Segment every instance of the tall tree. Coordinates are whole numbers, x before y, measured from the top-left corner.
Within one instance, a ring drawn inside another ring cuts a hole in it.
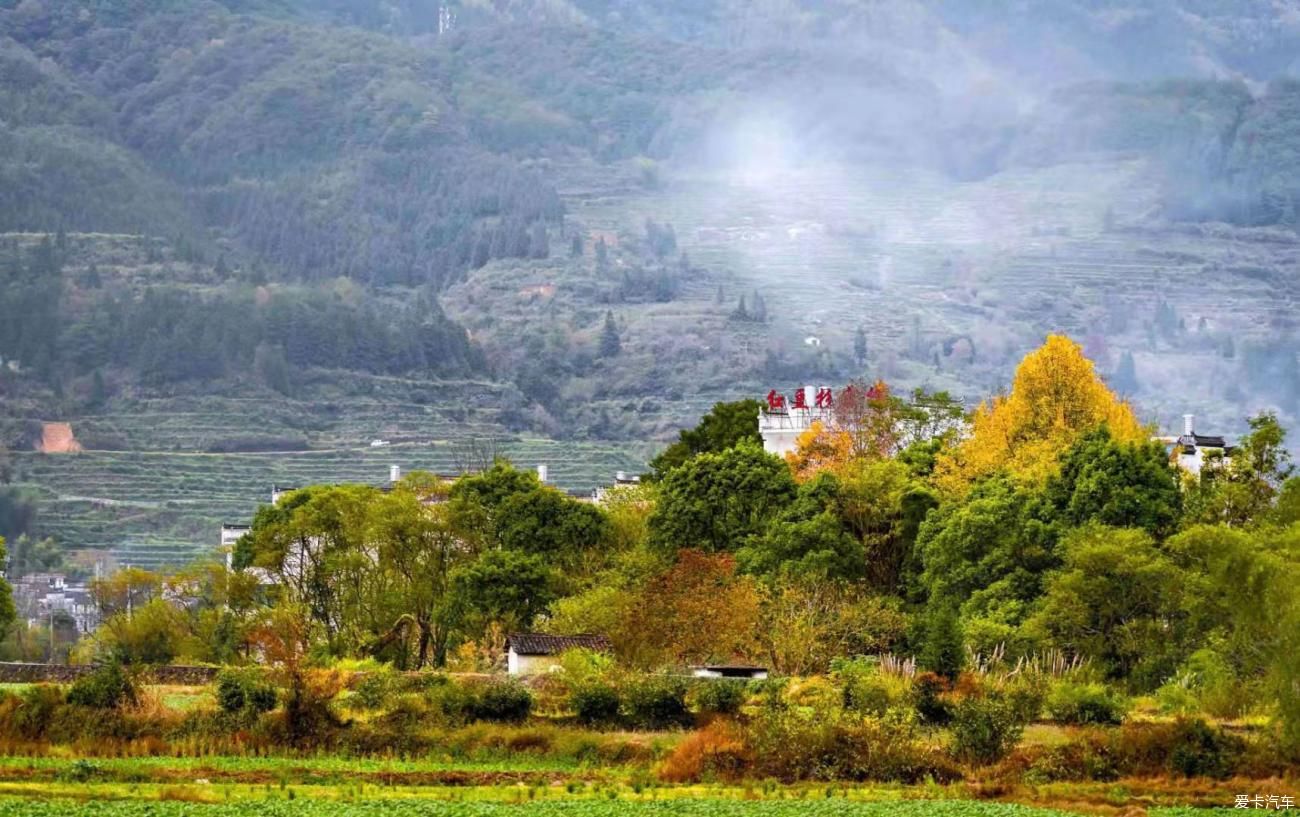
[[[653,478],[661,481],[669,471],[685,463],[693,456],[707,452],[720,452],[744,442],[748,442],[761,445],[762,439],[758,429],[758,419],[762,404],[758,400],[747,399],[737,401],[716,403],[694,428],[679,431],[679,439],[650,461]]]
[[[863,327],[859,326],[855,331],[854,340],[854,354],[856,363],[860,367],[865,366],[867,358],[868,351],[866,334]]]
[[[612,311],[607,311],[599,342],[598,354],[602,358],[612,358],[618,356],[621,350],[621,342],[618,330]]]
[[[717,453],[701,454],[667,473],[660,485],[658,502],[649,522],[651,544],[662,552],[674,552],[682,548],[692,547],[711,552],[732,551],[745,544],[749,537],[762,533],[771,519],[796,496],[796,486],[785,462],[752,444],[743,444]]]
[[[972,415],[970,437],[943,454],[936,465],[936,482],[948,493],[964,493],[977,479],[1006,468],[1015,478],[1040,484],[1057,468],[1059,455],[1073,444],[1078,437],[1106,423],[1113,437],[1122,442],[1139,442],[1148,437],[1129,405],[1104,386],[1077,343],[1062,335],[1050,335],[1043,346],[1026,356],[1017,368],[1010,392],[979,406]]]

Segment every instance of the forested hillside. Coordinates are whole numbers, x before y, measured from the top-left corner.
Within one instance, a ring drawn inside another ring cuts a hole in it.
[[[590,487],[616,467],[638,468],[650,448],[719,400],[764,393],[773,385],[872,376],[972,397],[1004,385],[1012,364],[1049,331],[1070,331],[1150,421],[1167,425],[1187,410],[1230,432],[1260,408],[1294,418],[1300,398],[1295,350],[1300,172],[1297,10],[1285,3],[994,3],[734,2],[283,0],[129,2],[0,0],[0,440],[11,454],[8,533],[56,533],[70,547],[116,541],[196,547],[220,515],[247,516],[274,475],[382,472],[382,452],[363,452],[374,438],[401,441],[406,465],[449,464],[452,439],[492,439],[517,457],[544,452],[568,487]],[[118,458],[131,452],[215,458],[181,463],[198,485],[224,467],[238,483],[207,506],[199,487],[178,506],[162,462],[124,471]],[[75,462],[32,452],[43,422],[70,422],[84,451]],[[319,456],[310,466],[266,451]]]

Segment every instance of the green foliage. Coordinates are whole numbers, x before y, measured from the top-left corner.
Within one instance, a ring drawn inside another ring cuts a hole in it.
[[[78,678],[70,687],[66,696],[67,703],[100,710],[115,709],[124,705],[135,703],[137,694],[135,683],[119,663],[108,663]]]
[[[492,682],[477,691],[472,710],[473,716],[477,719],[496,722],[520,722],[528,718],[532,710],[533,696],[527,689],[513,680]]]
[[[1047,711],[1052,718],[1060,723],[1075,724],[1116,725],[1122,722],[1130,706],[1129,702],[1118,692],[1100,683],[1085,683],[1069,681],[1062,681],[1053,685],[1046,699]]]
[[[929,724],[943,725],[949,722],[952,716],[952,710],[945,696],[950,688],[949,680],[943,675],[933,672],[917,673],[912,683],[913,705],[922,721]]]
[[[451,582],[456,603],[471,621],[504,623],[507,629],[527,629],[536,617],[556,598],[553,590],[554,574],[541,554],[527,554],[509,550],[498,550],[485,553],[477,560],[453,574]]]
[[[531,491],[509,495],[498,507],[494,519],[496,536],[502,547],[524,553],[536,554],[571,562],[581,553],[598,547],[606,542],[610,534],[610,523],[603,511],[587,503],[579,502],[550,487],[542,487]]]
[[[768,524],[796,495],[796,487],[786,463],[749,443],[717,453],[703,453],[670,471],[661,483],[656,507],[649,520],[650,544],[661,551],[672,552],[685,547],[699,548],[709,552],[732,551],[743,545],[749,537],[762,533]]]
[[[939,604],[931,608],[926,617],[922,648],[918,658],[919,665],[933,673],[951,680],[960,672],[965,662],[965,653],[959,619],[956,610],[950,605]]]
[[[1183,609],[1184,579],[1182,572],[1152,541],[1144,531],[1088,527],[1069,535],[1064,543],[1064,566],[1049,578],[1039,609],[1026,629],[1043,633],[1048,643],[1068,653],[1091,656],[1109,678],[1125,678],[1151,690],[1172,673],[1180,659],[1180,650],[1187,634]]]
[[[62,689],[54,685],[39,684],[28,687],[22,694],[20,704],[14,716],[14,725],[21,736],[29,740],[38,740],[45,736],[58,708],[64,703],[65,697]]]
[[[996,762],[1006,756],[1018,743],[1023,732],[1023,724],[1014,704],[999,695],[964,696],[953,709],[951,725],[952,749],[955,756],[968,762],[987,764]]]
[[[761,445],[762,441],[757,429],[757,421],[762,405],[759,400],[748,399],[732,402],[721,402],[714,405],[695,428],[683,430],[679,433],[679,440],[668,447],[649,463],[655,480],[662,480],[672,469],[682,465],[697,454],[721,452],[747,441]]]
[[[267,682],[263,674],[258,670],[249,668],[245,669],[226,668],[218,675],[216,683],[216,695],[219,706],[224,712],[256,715],[274,709],[277,701],[277,692],[274,686]]]
[[[587,682],[573,689],[569,698],[569,705],[580,722],[587,725],[598,725],[614,723],[618,719],[621,703],[619,692],[612,685],[598,682]]]
[[[1179,720],[1169,745],[1170,754],[1169,759],[1172,770],[1187,777],[1198,777],[1227,778],[1233,773],[1237,759],[1243,748],[1241,739],[1227,734],[1206,724],[1203,720]]]
[[[782,574],[810,579],[830,580],[862,578],[868,563],[861,542],[850,534],[837,509],[841,485],[834,476],[824,473],[798,486],[796,496],[763,531],[737,552],[737,559],[747,572],[774,575]]]
[[[686,726],[693,722],[686,704],[687,684],[683,679],[664,675],[644,675],[631,680],[621,689],[627,723],[635,728],[648,729],[665,729]]]
[[[692,692],[696,711],[706,715],[736,715],[749,697],[749,686],[746,681],[734,679],[708,679],[694,685]]]
[[[1179,518],[1182,500],[1176,472],[1161,443],[1126,444],[1115,441],[1105,426],[1084,436],[1062,455],[1060,473],[1049,480],[1043,496],[1058,521],[1070,527],[1093,523],[1116,527],[1144,529],[1160,539],[1175,531]]]

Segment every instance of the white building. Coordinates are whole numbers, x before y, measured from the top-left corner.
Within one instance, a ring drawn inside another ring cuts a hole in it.
[[[533,633],[516,633],[508,636],[506,642],[508,674],[517,676],[537,674],[552,671],[559,667],[559,658],[564,652],[574,649],[587,649],[606,653],[612,650],[609,640],[605,636],[590,634],[556,635]]]
[[[1223,436],[1202,435],[1195,431],[1195,414],[1183,414],[1184,426],[1182,435],[1175,437],[1170,436],[1154,438],[1169,447],[1171,460],[1184,472],[1199,477],[1208,459],[1214,458],[1226,465],[1234,448],[1228,444]]]
[[[827,387],[805,386],[797,390],[788,404],[784,395],[769,395],[768,408],[761,410],[758,419],[760,433],[765,451],[782,457],[796,450],[798,438],[817,421],[829,422],[834,416],[830,402],[826,398],[832,391]]]
[[[744,665],[705,665],[692,667],[692,676],[699,678],[738,679],[765,680],[770,676],[767,668],[763,667]]]

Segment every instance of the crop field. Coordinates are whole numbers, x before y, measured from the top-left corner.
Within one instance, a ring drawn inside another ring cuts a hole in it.
[[[108,804],[91,801],[42,801],[0,800],[0,814],[25,814],[32,817],[80,817],[84,814],[102,814],[106,817],[165,816],[200,813],[213,817],[285,817],[302,815],[310,817],[380,817],[389,814],[436,814],[440,817],[503,817],[512,814],[541,817],[612,817],[616,816],[653,817],[883,817],[1046,817],[1062,812],[1013,805],[943,801],[900,803],[851,803],[834,798],[775,803],[768,801],[675,799],[652,801],[598,800],[543,801],[526,805],[491,803],[428,803],[418,800],[383,800],[343,801],[282,799],[211,805],[200,810],[182,800],[165,803],[141,803],[137,801],[114,801]]]

